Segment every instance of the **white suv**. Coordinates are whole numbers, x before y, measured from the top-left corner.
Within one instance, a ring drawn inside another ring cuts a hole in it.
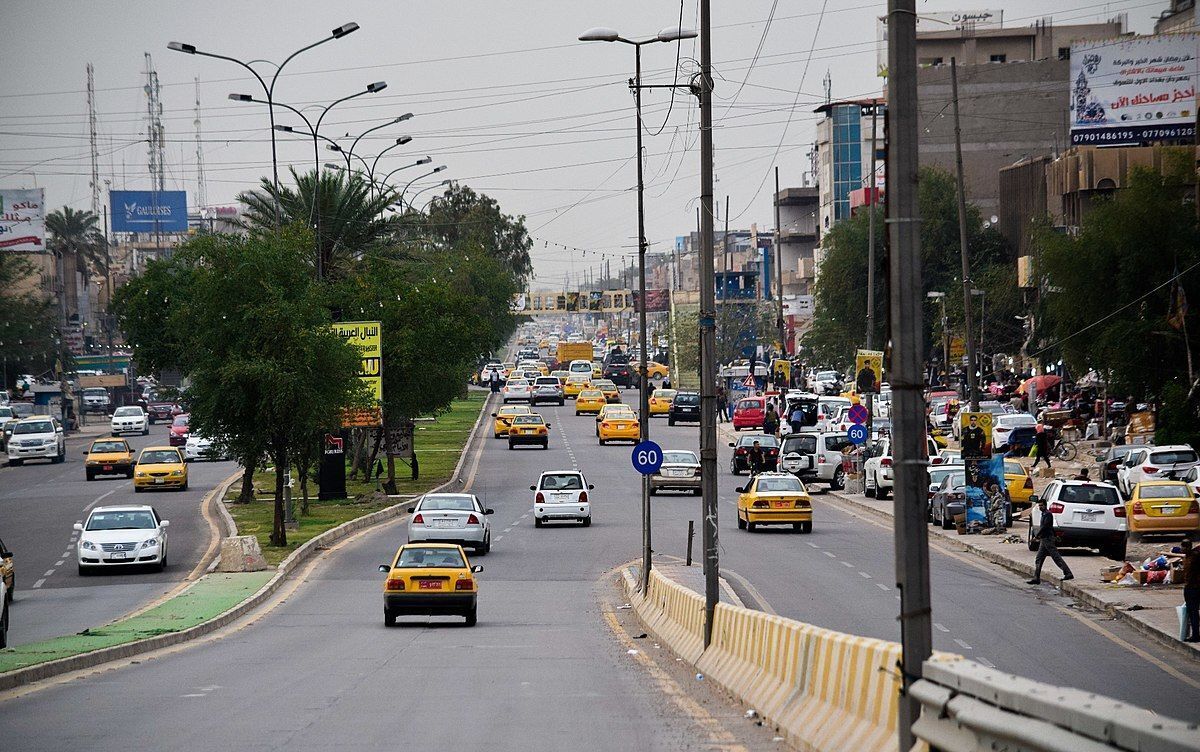
[[[1102,482],[1054,480],[1046,488],[1042,497],[1047,502],[1050,513],[1054,515],[1055,541],[1058,546],[1079,546],[1097,548],[1102,555],[1117,561],[1124,561],[1126,553],[1127,527],[1126,509],[1115,486]],[[1041,513],[1037,503],[1037,497],[1033,497],[1031,519],[1027,540],[1030,551],[1038,549],[1036,531],[1041,523]]]
[[[110,428],[113,435],[119,436],[125,433],[135,432],[144,435],[148,435],[148,416],[140,406],[124,406],[116,409],[111,417]]]
[[[816,482],[827,483],[831,490],[840,491],[844,486],[845,475],[842,465],[842,451],[849,443],[846,432],[840,431],[806,431],[785,435],[779,454],[779,470],[796,476],[808,483]]]
[[[1117,485],[1127,498],[1131,495],[1133,487],[1142,481],[1180,479],[1194,466],[1200,461],[1195,450],[1188,445],[1142,446],[1130,452],[1117,472]]]
[[[28,459],[48,459],[53,463],[62,463],[65,457],[65,441],[63,429],[55,418],[47,416],[36,416],[17,421],[13,427],[13,432],[7,444],[6,451],[9,465],[18,466]]]
[[[892,453],[892,439],[888,437],[881,440],[878,444],[878,450],[864,462],[864,494],[869,497],[874,497],[880,499],[886,499],[894,486],[893,462]],[[926,457],[933,466],[943,464],[944,460],[939,456],[937,443],[927,435]]]
[[[554,520],[579,520],[585,528],[591,524],[590,503],[588,493],[594,486],[588,484],[582,473],[574,470],[543,471],[537,484],[530,486],[530,490],[535,492],[534,503],[535,527],[541,527],[544,523]]]

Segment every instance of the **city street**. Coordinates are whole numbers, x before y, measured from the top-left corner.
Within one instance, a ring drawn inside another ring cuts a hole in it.
[[[201,513],[200,500],[237,468],[232,462],[189,464],[189,489],[184,492],[172,491],[134,495],[131,479],[103,476],[89,483],[84,476],[84,456],[92,439],[79,436],[68,438],[66,459],[60,466],[34,460],[19,467],[0,466],[0,536],[13,551],[17,573],[9,636],[11,645],[24,644],[103,625],[168,592],[195,569],[211,540],[210,526]],[[79,577],[76,566],[73,524],[84,521],[92,507],[125,503],[151,504],[170,522],[168,567],[162,573],[143,567],[130,567],[128,571],[106,572]],[[167,444],[168,425],[161,423],[151,426],[149,436],[126,435],[135,452],[146,446]]]
[[[465,630],[458,619],[402,618],[399,628],[383,627],[378,563],[387,562],[406,535],[402,521],[377,528],[344,546],[310,572],[292,596],[243,630],[160,657],[10,700],[0,721],[0,736],[28,750],[62,749],[94,738],[120,734],[127,744],[182,751],[202,735],[212,744],[250,749],[393,748],[397,708],[403,708],[403,738],[413,747],[486,745],[501,749],[562,749],[583,738],[599,749],[676,749],[699,743],[699,729],[654,689],[607,626],[602,612],[617,601],[605,573],[633,556],[640,540],[638,480],[630,464],[629,445],[596,446],[592,417],[575,417],[569,404],[538,409],[553,426],[550,449],[507,449],[507,442],[486,436],[471,487],[494,510],[492,554],[473,559],[482,565],[479,625]],[[1200,672],[1111,621],[1100,619],[964,555],[933,553],[935,647],[1044,681],[1072,685],[1152,707],[1166,715],[1195,719],[1200,702]],[[737,531],[733,519],[734,477],[721,473],[721,558],[743,600],[820,626],[896,640],[891,530],[848,512],[816,493],[814,533]],[[529,487],[542,469],[579,467],[596,488],[592,495],[594,523],[587,529],[571,524],[533,528]],[[654,497],[656,548],[663,555],[684,556],[687,519],[699,520],[697,497]],[[695,447],[697,428],[655,420],[651,434],[666,448]],[[472,723],[446,723],[447,704]],[[51,729],[37,720],[51,715],[60,720]]]

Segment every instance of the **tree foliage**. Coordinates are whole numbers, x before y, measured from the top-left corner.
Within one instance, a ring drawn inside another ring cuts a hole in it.
[[[22,254],[0,253],[0,357],[4,360],[8,383],[0,385],[0,389],[9,388],[15,381],[17,374],[24,373],[40,374],[52,368],[59,348],[55,335],[56,325],[56,310],[51,300],[40,292],[40,285],[30,283],[35,278],[34,266]]]

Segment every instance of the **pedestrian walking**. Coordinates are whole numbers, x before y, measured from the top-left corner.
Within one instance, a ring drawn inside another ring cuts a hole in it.
[[[718,385],[717,390],[717,412],[718,422],[728,422],[728,395],[723,385]]]
[[[1052,443],[1050,435],[1043,424],[1039,423],[1036,428],[1035,444],[1036,450],[1035,462],[1033,464],[1032,469],[1036,469],[1039,463],[1044,460],[1047,467],[1052,469],[1050,456]]]
[[[763,449],[758,440],[755,440],[748,453],[748,461],[750,468],[750,473],[751,477],[755,477],[762,472],[763,467],[765,463],[765,455]]]
[[[1054,530],[1054,515],[1048,510],[1047,502],[1043,499],[1038,499],[1038,506],[1041,516],[1040,524],[1036,535],[1039,545],[1035,561],[1035,570],[1034,577],[1026,583],[1034,586],[1041,583],[1040,576],[1044,561],[1048,556],[1063,571],[1062,581],[1073,580],[1073,574],[1057,549]]]
[[[498,393],[500,390],[500,381],[499,372],[493,369],[489,373],[489,382],[491,393]]]
[[[1194,547],[1192,539],[1186,539],[1180,548],[1184,554],[1184,595],[1187,624],[1187,631],[1184,642],[1200,642],[1200,547]]]
[[[777,435],[779,427],[779,418],[773,402],[768,402],[763,421],[763,429],[766,434],[773,436]]]

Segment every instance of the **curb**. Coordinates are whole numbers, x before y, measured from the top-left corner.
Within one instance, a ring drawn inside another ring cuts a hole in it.
[[[318,549],[330,547],[359,531],[401,516],[416,502],[414,498],[344,523],[311,539],[298,548],[278,565],[278,573],[253,595],[232,608],[208,621],[184,630],[93,651],[20,669],[0,675],[0,692],[66,673],[95,667],[106,663],[176,645],[211,633],[235,621],[260,606],[279,588],[292,572],[313,555]],[[487,411],[490,395],[485,399],[478,418],[465,443],[458,462],[449,480],[425,493],[440,492],[457,480],[472,446],[479,437],[479,428]]]
[[[1126,611],[1098,597],[1089,591],[1070,582],[1063,583],[1057,576],[1043,574],[1043,579],[1055,583],[1062,593],[1072,597],[1101,612],[1130,626],[1140,633],[1152,639],[1159,645],[1191,659],[1200,659],[1200,649],[1179,641],[1168,634],[1136,618],[1132,612]],[[1009,559],[996,553],[979,547],[968,541],[961,541],[930,530],[930,537],[959,545],[967,551],[1023,577],[1032,577],[1034,570],[1031,565]],[[829,495],[859,510],[894,523],[894,516],[838,492],[830,491]]]

